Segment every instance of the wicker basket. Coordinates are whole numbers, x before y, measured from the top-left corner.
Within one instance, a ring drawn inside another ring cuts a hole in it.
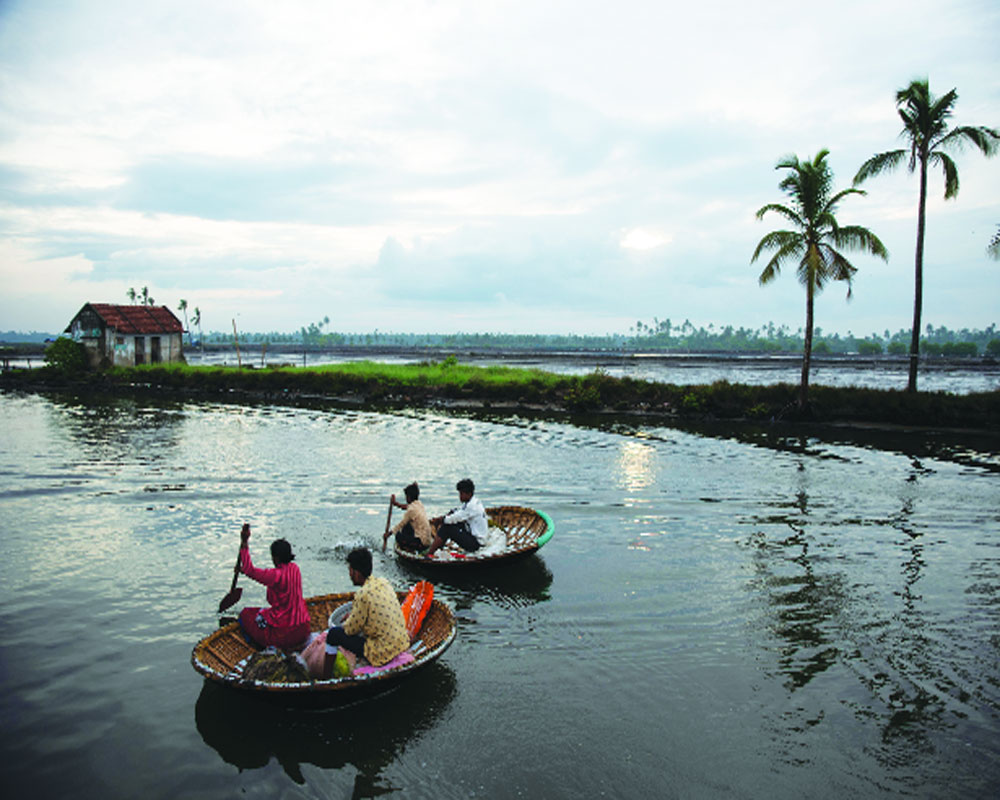
[[[273,683],[243,680],[242,672],[250,656],[257,652],[243,637],[236,621],[225,625],[200,641],[193,649],[191,660],[196,671],[213,681],[243,690],[276,694],[288,697],[295,695],[321,695],[333,692],[346,692],[362,688],[381,688],[407,675],[438,658],[450,645],[456,634],[455,618],[449,607],[435,598],[410,649],[415,660],[402,666],[361,675],[296,683]],[[325,631],[330,613],[339,606],[353,599],[353,593],[339,593],[307,598],[306,602],[310,615],[310,628],[312,632]],[[405,599],[406,593],[397,593],[401,603]]]
[[[441,552],[449,553],[449,557],[428,559],[420,554],[401,549],[398,545],[394,545],[395,553],[400,559],[423,566],[458,567],[488,564],[531,554],[536,551],[554,535],[554,524],[547,514],[530,508],[518,506],[500,506],[485,509],[491,527],[503,529],[506,539],[506,550],[488,555],[480,555],[475,552],[465,552],[451,542],[446,543]],[[436,534],[438,525],[431,525]]]

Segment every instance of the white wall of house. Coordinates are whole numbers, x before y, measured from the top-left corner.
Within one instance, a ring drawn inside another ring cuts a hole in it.
[[[183,333],[143,334],[119,334],[113,327],[102,331],[98,328],[85,328],[77,321],[73,321],[70,332],[73,339],[82,342],[87,349],[88,357],[93,367],[99,367],[104,360],[115,366],[129,367],[138,364],[183,362]],[[137,362],[137,352],[141,355]]]
[[[107,333],[107,357],[116,366],[132,366],[138,364],[184,362],[182,338],[182,334],[137,335],[131,334],[118,334],[110,328]]]

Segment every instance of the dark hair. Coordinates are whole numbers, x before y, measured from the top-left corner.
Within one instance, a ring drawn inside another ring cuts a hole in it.
[[[404,488],[404,492],[407,502],[413,502],[419,498],[419,488],[417,483],[414,482]]]
[[[472,495],[475,491],[475,487],[473,481],[468,478],[464,478],[457,483],[456,488],[459,492],[463,492]]]
[[[368,578],[372,572],[372,557],[370,552],[367,548],[361,547],[353,550],[348,554],[347,559],[349,566]]]
[[[294,560],[295,557],[290,544],[283,538],[272,542],[270,550],[273,561],[277,564],[287,564]]]

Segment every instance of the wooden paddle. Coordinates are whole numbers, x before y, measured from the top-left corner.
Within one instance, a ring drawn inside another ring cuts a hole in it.
[[[387,538],[388,540],[392,511],[393,507],[392,498],[390,498],[386,523],[385,530],[383,537],[383,553],[386,552]]]
[[[239,573],[240,561],[240,552],[238,552],[236,563],[230,591],[225,596],[220,602],[219,607],[219,614],[236,604],[241,599],[242,593],[242,587],[237,588],[237,581]],[[250,527],[248,523],[244,523],[241,533],[241,541],[240,550],[242,550],[243,544],[250,537]]]

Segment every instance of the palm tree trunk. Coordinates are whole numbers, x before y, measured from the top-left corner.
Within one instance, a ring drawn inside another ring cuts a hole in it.
[[[807,297],[806,324],[804,335],[804,343],[802,369],[800,384],[799,401],[799,409],[803,411],[808,407],[808,400],[809,378],[811,362],[811,355],[813,336],[814,308],[814,284],[811,279],[806,288]]]
[[[915,263],[915,274],[914,305],[909,362],[909,371],[907,391],[915,393],[917,389],[917,378],[922,308],[922,271],[925,230],[926,208],[927,174],[927,155],[924,151],[920,153],[920,178],[918,212],[918,221]]]

